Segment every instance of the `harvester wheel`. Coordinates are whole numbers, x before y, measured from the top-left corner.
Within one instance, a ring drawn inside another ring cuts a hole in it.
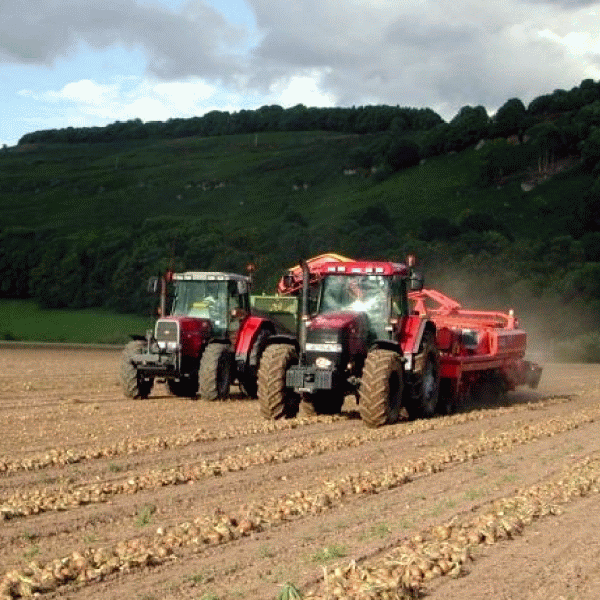
[[[258,372],[258,397],[261,414],[268,419],[290,418],[297,415],[299,406],[299,396],[286,387],[286,373],[291,366],[298,364],[298,354],[294,346],[287,344],[271,344],[265,349],[262,356]]]
[[[213,401],[219,399],[223,399],[228,397],[232,380],[233,364],[233,355],[229,347],[225,344],[217,343],[213,343],[208,345],[204,351],[200,363],[199,381],[200,393],[200,397],[205,400]]]
[[[261,329],[250,351],[246,371],[240,379],[240,386],[245,394],[251,398],[257,398],[258,390],[258,371],[262,354],[272,333],[266,329]]]
[[[300,411],[304,416],[325,415],[332,415],[340,413],[345,399],[343,395],[336,391],[330,390],[320,390],[312,394],[308,394],[302,398],[300,405]]]
[[[198,393],[199,381],[198,372],[196,371],[188,377],[179,379],[178,380],[172,379],[167,379],[167,386],[171,394],[180,397],[196,398]]]
[[[153,387],[154,378],[145,378],[140,375],[136,366],[132,361],[132,357],[142,353],[144,345],[142,341],[135,340],[128,343],[124,348],[121,359],[120,372],[120,379],[125,396],[130,398],[139,399],[147,399]]]
[[[409,403],[409,415],[414,418],[425,417],[425,418],[433,416],[437,412],[440,393],[440,359],[439,350],[436,345],[434,335],[430,332],[426,332],[423,337],[419,351],[419,354],[424,354],[424,362],[422,371],[414,376],[411,387],[411,399]]]
[[[403,369],[400,357],[397,352],[381,349],[375,349],[368,353],[363,370],[362,380],[359,390],[359,410],[362,419],[368,427],[377,427],[398,421],[402,405],[403,385]]]

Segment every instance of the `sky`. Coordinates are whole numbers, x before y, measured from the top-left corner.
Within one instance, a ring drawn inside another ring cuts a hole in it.
[[[526,104],[541,94],[574,87],[587,78],[600,79],[600,0],[99,0],[0,0],[0,144],[13,146],[24,133],[45,129],[104,125],[136,118],[147,121],[202,115],[212,110],[238,111],[275,103],[287,108],[298,104],[321,107],[384,104],[433,109],[449,121],[463,105],[483,105],[491,115],[510,98],[520,98]]]

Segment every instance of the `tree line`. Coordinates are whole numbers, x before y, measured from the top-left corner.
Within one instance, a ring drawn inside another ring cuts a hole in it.
[[[43,143],[88,143],[146,139],[179,138],[194,136],[215,136],[272,131],[304,131],[315,130],[362,134],[379,132],[394,128],[409,132],[429,129],[443,122],[442,118],[430,108],[407,108],[383,105],[342,108],[314,108],[299,104],[293,107],[285,109],[278,105],[264,106],[255,110],[242,110],[235,112],[213,110],[202,116],[187,118],[171,118],[164,122],[158,121],[142,122],[140,118],[123,122],[119,121],[102,127],[72,127],[36,131],[22,136],[18,144]]]

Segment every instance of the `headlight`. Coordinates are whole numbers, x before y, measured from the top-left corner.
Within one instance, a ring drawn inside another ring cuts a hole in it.
[[[323,369],[327,369],[331,367],[333,363],[330,359],[323,357],[319,357],[315,360],[315,364],[317,368]]]
[[[306,343],[306,351],[321,352],[342,353],[342,345],[339,343]]]
[[[176,351],[178,347],[177,342],[170,342],[161,341],[157,342],[159,349],[160,349],[164,351],[172,351],[172,352]]]

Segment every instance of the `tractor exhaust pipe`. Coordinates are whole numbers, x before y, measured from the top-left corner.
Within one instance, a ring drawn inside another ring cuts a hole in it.
[[[309,286],[310,274],[308,265],[305,260],[301,260],[300,264],[302,271],[302,290],[301,311],[299,335],[300,351],[300,365],[305,363],[306,342],[307,332],[307,325],[309,318]]]
[[[159,307],[160,317],[164,317],[166,315],[167,297],[167,277],[160,277],[160,302]]]

